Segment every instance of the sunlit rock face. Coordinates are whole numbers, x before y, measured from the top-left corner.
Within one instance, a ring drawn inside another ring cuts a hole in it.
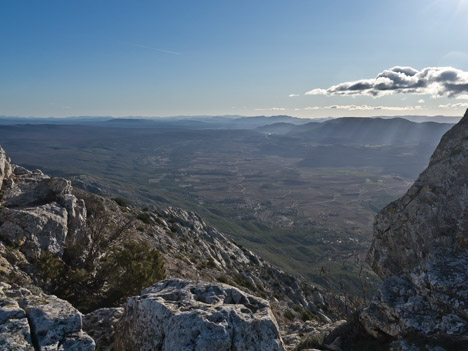
[[[44,175],[40,170],[32,171],[11,163],[0,146],[0,183],[1,187],[0,200],[0,239],[19,247],[28,260],[37,260],[43,251],[62,257],[66,245],[69,249],[70,253],[75,255],[78,260],[86,251],[89,240],[88,235],[84,229],[86,221],[86,210],[84,201],[78,199],[73,195],[70,181],[62,178],[54,178]],[[75,246],[80,248],[76,254],[72,252]]]
[[[163,281],[143,291],[141,296],[129,298],[124,308],[124,314],[116,326],[116,341],[114,346],[117,351],[132,350],[194,350],[201,351],[220,350],[280,351],[284,348],[275,319],[267,301],[245,293],[233,287],[227,285],[185,281],[176,279]]]
[[[431,158],[429,165],[403,197],[387,206],[377,215],[374,227],[374,236],[367,260],[374,270],[384,281],[379,293],[361,315],[361,319],[368,332],[377,337],[388,336],[399,339],[411,336],[415,338],[423,337],[436,344],[445,345],[448,350],[468,340],[468,110],[463,119],[448,132],[444,136]]]

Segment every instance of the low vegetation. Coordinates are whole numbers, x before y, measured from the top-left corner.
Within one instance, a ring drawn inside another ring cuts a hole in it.
[[[121,246],[117,246],[111,249],[109,253],[92,267],[87,269],[80,267],[74,267],[68,264],[61,259],[45,252],[41,254],[38,264],[45,285],[48,291],[70,302],[81,311],[86,312],[98,308],[115,306],[122,302],[125,297],[139,294],[143,288],[147,287],[165,278],[164,262],[161,254],[155,249],[149,247],[145,242],[126,242]]]

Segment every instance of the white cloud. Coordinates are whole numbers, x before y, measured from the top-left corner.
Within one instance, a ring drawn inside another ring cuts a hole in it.
[[[465,94],[457,96],[457,99],[462,100],[468,100],[468,94]]]
[[[419,99],[417,102],[421,104],[422,104],[426,101],[423,99]]]
[[[423,106],[416,105],[418,106],[380,106],[358,105],[332,105],[328,106],[317,106],[307,107],[303,110],[337,110],[360,111],[376,111],[380,110],[391,111],[410,111],[421,110]]]
[[[289,94],[289,97],[298,97],[301,95],[297,94]]]
[[[468,102],[466,103],[455,103],[451,104],[451,103],[439,105],[438,107],[440,108],[449,109],[455,109],[468,108]]]
[[[322,89],[316,88],[318,89],[314,89],[305,93],[305,95],[328,95],[328,93],[326,89]]]
[[[285,111],[286,109],[287,108],[278,107],[275,107],[271,108],[260,108],[254,110],[256,111]]]
[[[306,92],[306,95],[326,95],[330,96],[343,95],[365,95],[375,97],[400,93],[401,94],[426,94],[435,97],[453,97],[468,94],[468,72],[463,71],[452,67],[428,67],[419,71],[413,68],[396,66],[379,73],[376,78],[366,79],[350,82],[346,82],[335,85],[327,89],[314,89]]]

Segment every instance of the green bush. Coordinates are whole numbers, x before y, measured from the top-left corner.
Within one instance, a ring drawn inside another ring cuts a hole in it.
[[[102,272],[106,275],[105,279],[109,288],[107,295],[107,304],[112,305],[121,301],[124,297],[136,295],[140,294],[141,290],[165,278],[165,270],[162,256],[156,249],[149,247],[146,242],[128,242],[120,246],[114,248],[106,258],[103,264]]]
[[[110,307],[115,306],[122,302],[125,297],[137,295],[145,288],[166,277],[162,255],[156,249],[149,247],[146,242],[127,242],[118,246],[113,247],[105,257],[100,261],[100,265],[90,267],[86,269],[69,265],[59,258],[47,253],[42,253],[38,261],[38,265],[43,279],[43,286],[45,290],[58,296],[70,302],[81,311],[85,313],[102,307]]]
[[[220,276],[216,278],[218,282],[224,283],[225,284],[229,284],[229,282],[227,278],[223,276]]]
[[[113,200],[121,207],[127,207],[128,205],[127,201],[121,198],[114,198]]]
[[[38,265],[48,289],[59,297],[64,299],[70,302],[78,308],[87,309],[90,302],[88,299],[91,293],[89,290],[90,288],[91,278],[89,274],[85,269],[77,267],[70,267],[59,258],[54,256],[44,251],[39,258]]]
[[[147,224],[151,224],[151,219],[149,213],[145,212],[143,212],[137,215],[137,219],[138,219],[144,223]]]
[[[207,262],[206,266],[210,268],[217,268],[217,266],[212,257],[209,257],[208,261]]]
[[[317,318],[316,317],[313,313],[308,310],[306,310],[304,309],[302,313],[301,318],[304,322],[309,320],[313,320]]]
[[[284,317],[285,317],[290,320],[294,320],[295,318],[294,312],[293,314],[290,310],[288,310],[284,313]]]

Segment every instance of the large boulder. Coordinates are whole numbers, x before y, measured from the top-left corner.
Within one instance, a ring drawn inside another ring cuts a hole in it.
[[[117,324],[115,347],[117,351],[132,350],[152,350],[209,351],[213,350],[222,351],[226,350],[267,351],[284,350],[277,324],[267,301],[247,294],[233,287],[222,284],[213,284],[180,280],[165,280],[143,291],[141,296],[129,298],[124,308],[124,315]]]
[[[443,136],[440,143],[431,158],[429,165],[403,197],[387,206],[377,215],[374,227],[374,236],[367,260],[374,270],[384,281],[379,293],[361,315],[361,319],[368,332],[377,337],[388,337],[399,339],[412,337],[425,339],[434,344],[446,344],[450,348],[457,347],[468,341],[468,110],[463,119]]]

